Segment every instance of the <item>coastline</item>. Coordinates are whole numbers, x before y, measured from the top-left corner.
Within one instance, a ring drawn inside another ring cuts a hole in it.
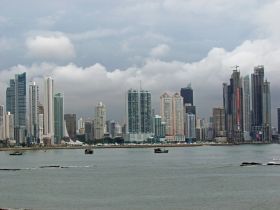
[[[212,144],[211,143],[205,144],[153,144],[137,144],[129,145],[131,144],[117,145],[96,145],[90,146],[91,148],[96,149],[109,149],[114,148],[118,149],[127,148],[153,148],[162,147],[160,148],[169,147],[191,147],[210,146],[228,146],[247,145],[263,145],[272,144],[270,143],[244,143],[238,144],[224,143],[220,144],[216,143]],[[50,146],[46,147],[12,147],[0,148],[0,152],[3,151],[8,151],[21,150],[25,151],[34,150],[48,150],[67,149],[84,149],[90,147],[88,146]]]

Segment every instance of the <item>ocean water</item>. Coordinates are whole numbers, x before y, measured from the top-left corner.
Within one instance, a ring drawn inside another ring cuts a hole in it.
[[[280,166],[264,166],[240,167],[240,163],[244,161],[253,161],[265,163],[274,159],[280,159],[280,145],[273,145],[212,146],[190,147],[180,148],[169,148],[169,154],[154,154],[152,148],[134,149],[95,149],[93,155],[85,155],[83,150],[61,150],[35,151],[27,151],[21,156],[10,156],[8,152],[0,152],[0,168],[17,168],[23,170],[15,171],[0,171],[0,208],[56,209],[85,209],[108,210],[141,210],[145,209],[160,210],[228,210],[245,210],[280,209]],[[40,166],[57,165],[67,168],[40,168]]]

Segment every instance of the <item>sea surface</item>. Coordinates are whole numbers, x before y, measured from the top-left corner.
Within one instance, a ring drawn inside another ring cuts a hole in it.
[[[52,209],[67,210],[72,209],[121,210],[141,210],[145,209],[158,210],[258,210],[268,209],[273,210],[280,210],[280,166],[262,166],[240,167],[242,161],[252,161],[266,163],[270,161],[280,159],[280,145],[273,144],[271,145],[212,146],[176,148],[169,148],[169,154],[155,154],[152,148],[106,149],[95,149],[93,155],[85,155],[83,150],[65,150],[27,151],[21,156],[10,156],[8,152],[0,152],[0,168],[21,169],[17,171],[0,171],[0,208],[20,208],[46,210]],[[49,166],[58,164],[60,168],[39,168],[43,166]]]

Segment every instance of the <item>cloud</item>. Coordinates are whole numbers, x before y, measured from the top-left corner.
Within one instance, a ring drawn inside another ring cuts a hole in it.
[[[48,35],[44,36],[38,35],[34,37],[30,37],[26,40],[26,44],[29,56],[36,58],[48,60],[66,60],[75,57],[75,51],[74,47],[69,38],[63,35]]]
[[[159,58],[164,56],[167,55],[170,49],[168,45],[164,44],[161,44],[151,49],[150,54],[151,57]]]
[[[47,63],[34,64],[30,66],[19,65],[6,70],[0,71],[0,89],[4,90],[10,78],[13,78],[15,73],[26,71],[29,79],[31,78],[42,84],[42,77],[48,75],[54,78],[56,91],[64,92],[66,112],[73,112],[81,115],[93,117],[93,111],[94,107],[99,101],[103,101],[106,105],[108,109],[108,118],[112,119],[123,120],[125,115],[124,108],[124,102],[126,90],[130,88],[138,88],[141,80],[143,89],[152,90],[152,96],[153,106],[158,113],[159,105],[159,98],[162,93],[166,91],[177,92],[191,82],[194,90],[194,100],[200,116],[209,116],[213,107],[222,106],[222,82],[228,82],[232,72],[231,66],[239,64],[242,76],[252,73],[255,65],[262,64],[265,66],[265,76],[271,82],[272,102],[272,111],[280,102],[279,97],[274,97],[280,87],[278,73],[280,66],[280,44],[267,39],[260,39],[252,41],[247,40],[230,52],[222,48],[212,48],[206,57],[196,62],[184,62],[174,61],[168,62],[157,59],[149,59],[141,66],[122,69],[116,69],[111,71],[101,64],[97,63],[91,66],[85,67],[81,67],[71,63],[67,65],[63,66]],[[5,91],[2,91],[1,98],[4,98]]]

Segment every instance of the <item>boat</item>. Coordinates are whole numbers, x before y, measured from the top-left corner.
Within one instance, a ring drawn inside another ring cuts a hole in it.
[[[262,165],[262,163],[254,162],[242,162],[240,166],[251,166]]]
[[[93,154],[93,149],[89,148],[85,149],[85,154]]]
[[[155,148],[154,151],[154,153],[168,153],[168,150],[167,149]]]
[[[10,155],[22,155],[23,153],[19,151],[15,151],[9,154]]]

